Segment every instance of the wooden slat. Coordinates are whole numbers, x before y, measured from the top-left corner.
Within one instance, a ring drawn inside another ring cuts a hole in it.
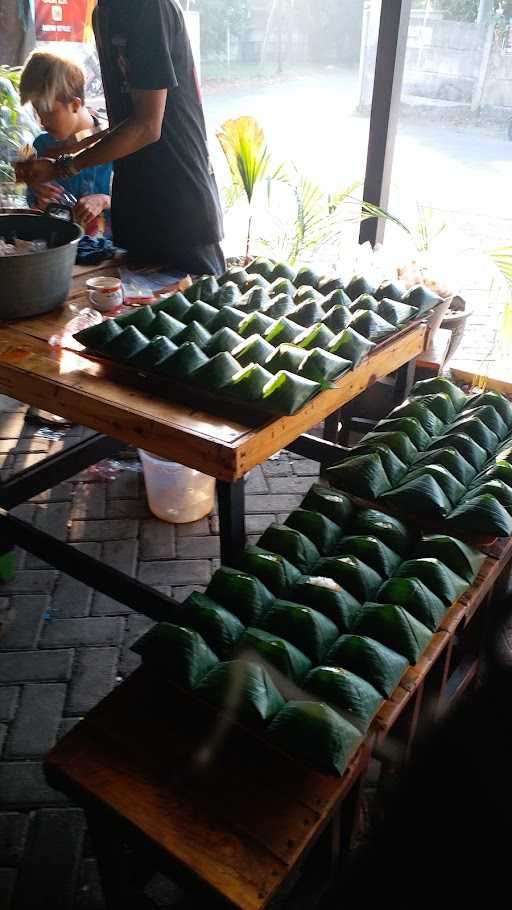
[[[508,395],[512,395],[512,383],[499,378],[489,376],[491,377],[486,377],[486,389],[491,389]],[[451,367],[450,370],[451,375],[454,380],[466,383],[471,383],[480,375],[477,370],[473,371],[473,372],[455,367]]]

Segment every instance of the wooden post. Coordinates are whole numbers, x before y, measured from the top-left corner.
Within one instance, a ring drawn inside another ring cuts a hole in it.
[[[473,91],[471,106],[471,112],[476,113],[482,104],[487,78],[494,40],[495,28],[494,20],[491,20],[488,24],[484,39],[480,67]]]

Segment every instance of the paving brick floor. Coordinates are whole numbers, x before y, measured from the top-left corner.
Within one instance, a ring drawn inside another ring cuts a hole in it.
[[[81,811],[46,784],[42,769],[43,755],[90,709],[137,666],[138,660],[129,647],[151,624],[151,620],[63,574],[28,553],[16,552],[17,570],[13,583],[0,586],[0,622],[9,627],[0,641],[0,910],[101,910],[104,905]],[[142,476],[134,453],[126,452],[118,461],[87,470],[14,511],[21,517],[60,538],[182,601],[193,590],[204,590],[219,561],[218,516],[214,514],[193,524],[173,526],[153,518],[147,506]],[[284,518],[299,502],[317,474],[318,464],[283,453],[249,473],[246,481],[247,539],[254,543],[271,520]],[[0,466],[3,478],[84,437],[89,432],[78,426],[54,435],[25,421],[26,406],[0,395]],[[168,906],[175,894],[156,882],[152,892],[157,905]]]

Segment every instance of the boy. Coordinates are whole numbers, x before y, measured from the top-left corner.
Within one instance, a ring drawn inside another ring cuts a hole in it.
[[[28,60],[21,75],[20,92],[22,105],[31,101],[45,131],[34,140],[34,148],[39,158],[54,155],[59,144],[77,141],[100,133],[99,119],[84,104],[84,74],[81,68],[72,62],[48,52],[34,52]],[[108,163],[83,169],[79,174],[66,177],[57,177],[50,183],[40,184],[29,190],[28,202],[44,209],[49,202],[59,199],[62,189],[76,198],[75,217],[82,225],[87,234],[96,233],[104,220],[102,216],[110,210],[110,192],[112,165]]]

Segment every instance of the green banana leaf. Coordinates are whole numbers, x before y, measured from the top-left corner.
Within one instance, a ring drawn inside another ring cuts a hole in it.
[[[377,314],[392,325],[397,327],[402,325],[409,320],[417,317],[417,310],[413,307],[409,305],[386,298],[380,300],[377,309]]]
[[[279,554],[291,563],[303,574],[310,572],[320,558],[320,554],[312,541],[302,533],[287,525],[276,523],[272,523],[265,531],[259,540],[257,545],[262,549]]]
[[[512,510],[512,488],[502,482],[498,479],[488,479],[475,488],[469,491],[465,497],[465,500],[470,500],[478,496],[489,494],[493,495],[504,507],[510,513]]]
[[[461,500],[466,491],[466,487],[457,480],[446,468],[441,465],[424,465],[409,472],[406,479],[408,481],[418,477],[423,477],[429,475],[435,479],[443,491],[453,507]]]
[[[312,286],[304,285],[299,288],[293,295],[294,304],[298,306],[308,301],[312,301],[321,305],[324,299],[322,294],[321,294],[314,288]]]
[[[208,363],[208,358],[198,346],[194,342],[189,342],[182,345],[172,354],[157,366],[157,371],[167,377],[178,379],[183,379],[189,376],[200,367]]]
[[[365,445],[369,445],[388,446],[403,464],[408,465],[412,463],[418,455],[418,451],[406,433],[397,431],[391,432],[377,432],[373,431],[363,436],[362,443]]]
[[[236,332],[228,327],[224,327],[216,331],[205,346],[204,350],[208,357],[212,357],[222,352],[230,352],[240,344],[242,343],[242,337]]]
[[[234,395],[244,401],[260,401],[262,396],[264,386],[272,378],[272,374],[257,363],[251,363],[234,374],[228,382],[223,388],[223,392],[230,395]]]
[[[186,314],[183,321],[188,325],[193,322],[201,324],[204,328],[208,328],[218,313],[218,310],[213,306],[201,300],[197,300]]]
[[[343,538],[338,546],[338,554],[343,555],[350,555],[356,557],[364,563],[372,568],[383,578],[388,578],[393,575],[402,560],[400,555],[395,552],[375,536],[367,535],[351,535]]]
[[[471,486],[476,486],[491,480],[499,480],[512,489],[512,464],[506,461],[497,460],[494,465],[493,465],[475,478]]]
[[[198,592],[192,592],[181,605],[180,616],[181,622],[184,626],[194,629],[201,635],[211,649],[222,659],[229,659],[237,642],[243,634],[244,627],[238,618],[233,614],[207,596]]]
[[[266,330],[273,325],[275,321],[269,316],[259,311],[257,311],[246,316],[239,325],[237,331],[242,338],[247,338],[254,334],[258,334],[263,335]]]
[[[270,282],[261,275],[257,273],[252,273],[254,274],[249,275],[245,284],[241,287],[244,294],[257,288],[267,291],[270,286]]]
[[[483,405],[475,407],[466,407],[459,415],[459,419],[475,418],[480,421],[502,441],[507,436],[508,430],[508,426],[495,408],[490,405]]]
[[[229,281],[222,286],[221,286],[214,296],[210,299],[209,303],[219,309],[225,306],[235,306],[241,298],[241,293],[238,285],[235,282]]]
[[[296,292],[295,287],[292,282],[282,275],[281,277],[273,278],[271,283],[267,290],[269,297],[273,298],[281,294],[285,294],[290,297],[293,298]]]
[[[397,508],[408,513],[418,513],[444,517],[448,515],[452,508],[451,504],[438,482],[431,475],[427,474],[422,476],[415,477],[392,490],[382,495],[383,503]]]
[[[194,371],[192,378],[194,383],[210,390],[218,390],[224,388],[233,376],[239,372],[239,365],[229,352],[220,352],[215,355],[206,363]]]
[[[446,378],[447,377],[438,376],[429,379],[417,381],[414,385],[410,393],[412,397],[416,397],[425,395],[446,394],[449,396],[456,411],[462,410],[468,400],[468,396],[457,385]]]
[[[331,276],[327,275],[320,278],[319,279],[316,286],[318,291],[324,296],[330,295],[332,293],[336,290],[344,290],[344,285],[342,279],[336,276]]]
[[[508,399],[503,395],[493,390],[489,390],[468,400],[468,405],[472,407],[490,406],[499,413],[504,422],[508,427],[512,427],[512,405]]]
[[[357,310],[354,314],[351,324],[351,328],[364,337],[375,343],[382,341],[395,331],[395,327],[376,313],[366,310]]]
[[[237,308],[248,314],[253,312],[262,311],[266,309],[270,303],[270,297],[266,290],[260,287],[254,287],[245,292],[236,303]]]
[[[265,315],[274,319],[277,319],[283,316],[288,316],[295,311],[295,305],[291,297],[287,294],[281,293],[272,298],[270,305],[265,308]]]
[[[357,299],[350,304],[350,310],[354,315],[359,310],[364,311],[377,312],[378,308],[378,301],[370,294],[365,293],[356,298]]]
[[[403,607],[387,603],[368,603],[363,604],[362,612],[354,630],[355,634],[369,637],[382,643],[395,652],[404,656],[412,666],[416,663],[430,641],[432,634],[430,630],[406,611]]]
[[[223,285],[229,282],[233,282],[240,288],[247,282],[249,275],[243,267],[236,266],[232,266],[221,276],[217,279],[219,285]]]
[[[362,294],[367,294],[374,295],[376,288],[373,284],[368,281],[362,275],[354,275],[345,288],[345,292],[352,301],[353,301]]]
[[[263,619],[263,628],[267,631],[285,639],[297,648],[316,664],[321,661],[323,656],[337,638],[339,634],[337,626],[324,615],[310,607],[289,601],[275,600]]]
[[[322,303],[323,309],[327,313],[335,306],[341,305],[347,309],[350,309],[351,300],[342,288],[339,288],[334,290],[325,296]]]
[[[148,344],[148,338],[143,334],[132,324],[122,330],[121,334],[113,338],[104,349],[104,354],[114,360],[123,362],[128,361],[143,350]]]
[[[285,598],[289,595],[294,585],[298,582],[301,573],[297,570],[295,566],[279,554],[272,553],[256,546],[247,546],[241,558],[239,567],[241,571],[253,575],[261,581],[276,597]]]
[[[184,318],[191,308],[191,305],[180,291],[173,295],[163,299],[151,306],[152,310],[155,315],[159,312],[164,312],[173,318],[184,323]]]
[[[442,298],[432,292],[422,285],[418,284],[410,288],[402,297],[402,302],[418,309],[418,315],[421,315],[436,306],[442,302]]]
[[[361,609],[360,603],[350,594],[331,578],[319,576],[304,576],[294,588],[292,594],[293,600],[312,608],[332,621],[341,633],[350,631]]]
[[[425,394],[421,396],[406,399],[409,401],[416,400],[439,418],[444,424],[448,424],[455,419],[456,411],[451,398],[446,392],[437,392],[439,393]]]
[[[399,286],[393,282],[385,280],[379,286],[376,290],[374,295],[377,300],[380,301],[384,299],[395,302],[400,302],[405,292],[404,288]]]
[[[232,350],[231,354],[237,360],[241,367],[245,367],[253,363],[263,366],[274,349],[272,345],[267,342],[259,335],[255,334]]]
[[[149,331],[145,333],[151,339],[158,336],[164,336],[170,340],[171,340],[185,328],[185,324],[164,312],[160,311],[152,322]]]
[[[299,268],[295,277],[294,282],[295,286],[298,288],[305,285],[316,288],[321,277],[309,266],[304,266]]]
[[[379,455],[375,452],[348,458],[339,465],[328,468],[326,473],[330,481],[337,487],[349,493],[365,498],[376,499],[390,489],[390,484],[384,469]]]
[[[173,338],[174,343],[181,346],[183,344],[187,342],[192,342],[200,348],[204,349],[208,343],[211,337],[211,335],[206,328],[196,321],[192,321],[180,332]]]
[[[439,419],[433,411],[429,409],[422,399],[408,399],[390,412],[389,417],[394,419],[407,418],[411,418],[420,423],[426,433],[432,437],[439,435],[443,432],[445,425],[443,421]]]
[[[487,455],[485,449],[483,448],[469,436],[458,429],[456,432],[449,432],[444,435],[433,440],[429,447],[429,452],[438,449],[453,448],[457,450],[467,462],[468,462],[477,470],[481,470],[487,459]]]
[[[338,304],[331,307],[327,312],[322,322],[336,335],[338,334],[347,327],[351,319],[351,313],[347,307]]]
[[[145,666],[163,674],[167,678],[186,688],[194,688],[207,673],[218,663],[218,659],[198,632],[191,629],[165,622],[154,626],[132,645],[131,650],[140,655]]]
[[[210,324],[209,330],[213,333],[224,327],[227,327],[236,331],[238,331],[239,326],[246,318],[243,313],[231,306],[227,305],[217,311],[217,314]]]
[[[343,529],[348,525],[354,512],[354,507],[349,497],[331,487],[317,483],[312,485],[301,504],[301,508],[319,512]]]
[[[291,512],[285,520],[285,524],[306,536],[315,546],[319,554],[325,556],[333,554],[342,532],[339,526],[329,519],[317,511],[311,511],[300,508]]]
[[[403,578],[416,578],[423,582],[428,588],[448,606],[454,603],[468,587],[467,581],[459,576],[438,559],[433,557],[421,557],[405,561],[399,568],[396,575]]]
[[[325,314],[323,309],[319,302],[309,299],[296,306],[295,311],[288,316],[292,321],[305,328],[310,326],[315,323],[324,321]]]
[[[315,348],[327,349],[335,336],[326,325],[321,322],[318,322],[296,335],[293,343],[307,350]]]
[[[403,433],[409,437],[409,438],[417,450],[425,450],[431,441],[431,436],[423,428],[419,420],[412,417],[407,417],[403,416],[398,418],[391,417],[387,419],[380,420],[373,432],[380,433],[389,433],[398,432]]]
[[[217,664],[201,681],[196,690],[197,694],[219,708],[227,711],[241,721],[250,724],[270,721],[286,703],[274,684],[270,675],[259,665],[246,660],[232,660]]]
[[[123,329],[129,326],[137,328],[142,334],[147,334],[155,318],[155,315],[151,306],[147,305],[140,308],[133,309],[132,311],[115,317],[115,322]]]
[[[403,578],[393,577],[384,583],[377,593],[379,602],[399,605],[403,607],[413,616],[431,631],[435,631],[446,613],[446,605],[417,578]]]
[[[271,605],[274,599],[271,593],[257,577],[226,566],[221,566],[214,574],[206,590],[206,595],[237,617],[244,626],[259,623],[264,615]]]
[[[392,449],[385,445],[378,445],[379,438],[376,434],[375,441],[367,445],[361,444],[354,446],[351,450],[354,456],[373,454],[377,454],[380,458],[383,467],[388,480],[391,486],[395,486],[403,479],[407,472],[407,467],[395,454]]]
[[[321,390],[320,384],[281,369],[264,387],[262,395],[262,401],[269,410],[288,415],[296,413],[307,401]]]
[[[339,584],[343,589],[348,591],[361,604],[375,596],[382,583],[383,579],[375,570],[356,557],[347,555],[322,558],[317,564],[315,572],[317,576],[331,578]]]
[[[454,447],[448,447],[429,451],[419,454],[413,465],[413,469],[421,465],[427,466],[440,465],[448,470],[452,476],[465,486],[469,484],[471,479],[475,477],[476,470]]]
[[[447,432],[451,434],[456,433],[462,433],[468,436],[475,442],[485,450],[488,455],[496,451],[499,445],[499,439],[480,419],[468,417],[459,419],[454,423],[451,424]]]
[[[113,319],[107,319],[100,323],[88,327],[74,334],[73,337],[88,350],[99,353],[103,353],[114,339],[121,334],[123,330],[117,324]]]
[[[390,697],[409,665],[406,658],[373,639],[353,634],[341,636],[334,644],[330,650],[324,662],[329,665],[346,669],[370,683],[383,697]]]
[[[371,352],[375,345],[349,325],[349,326],[342,331],[332,339],[327,348],[328,352],[336,355],[348,360],[352,363],[353,367],[357,367],[366,356]]]
[[[504,440],[502,445],[499,450],[496,454],[496,462],[503,462],[512,463],[512,446],[508,440]]]
[[[283,262],[279,262],[275,264],[270,277],[272,282],[283,279],[293,282],[297,273],[295,269],[288,263]]]
[[[155,336],[140,352],[130,359],[130,365],[140,369],[153,369],[178,350],[177,346],[165,336]]]
[[[274,634],[258,628],[249,627],[244,633],[238,643],[236,654],[248,660],[262,665],[269,674],[278,687],[282,686],[282,676],[296,683],[300,684],[312,667],[311,661],[298,649],[289,642]],[[277,670],[277,675],[273,671]]]
[[[282,343],[292,343],[299,333],[297,325],[289,320],[290,319],[284,316],[276,320],[274,324],[264,333],[264,339],[275,347]]]
[[[462,502],[452,511],[447,520],[448,525],[455,530],[470,531],[475,534],[493,535],[499,537],[507,537],[512,535],[512,519],[507,511],[494,495],[484,494],[471,499],[467,499]]]
[[[265,362],[265,368],[274,374],[282,370],[286,370],[289,372],[298,372],[299,368],[304,360],[305,355],[303,349],[288,343],[286,344],[281,344],[276,348],[272,352]]]
[[[422,537],[415,552],[415,557],[431,557],[436,558],[458,575],[469,583],[473,581],[485,559],[485,554],[457,539],[443,534],[435,534]]]
[[[363,733],[367,731],[370,723],[382,704],[383,698],[372,685],[349,671],[340,668],[321,666],[315,668],[309,673],[304,682],[305,690],[317,698],[328,703],[347,720]]]
[[[410,532],[404,524],[396,518],[392,516],[374,509],[362,509],[356,513],[352,529],[355,534],[369,534],[380,540],[391,550],[403,557],[410,552],[412,544]]]
[[[298,371],[298,375],[317,382],[323,383],[327,383],[337,378],[353,366],[350,362],[319,348],[312,348],[304,357],[304,352],[301,348],[303,358]]]
[[[246,271],[249,275],[255,273],[262,275],[267,281],[270,280],[275,265],[268,259],[264,257],[257,257],[246,267]]]
[[[215,277],[210,275],[203,275],[190,286],[185,292],[185,296],[188,301],[193,302],[201,300],[207,302],[209,302],[219,289],[218,283]]]
[[[272,744],[293,755],[306,764],[326,773],[341,776],[362,738],[359,731],[327,705],[320,702],[290,701],[274,718],[268,729],[268,736]]]

